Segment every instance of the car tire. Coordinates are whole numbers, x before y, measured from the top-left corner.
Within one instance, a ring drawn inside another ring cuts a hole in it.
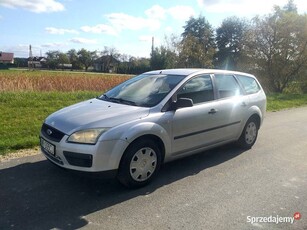
[[[153,141],[149,139],[139,139],[134,142],[128,147],[123,156],[120,163],[118,171],[117,177],[120,183],[129,188],[138,188],[146,185],[155,177],[159,170],[161,165],[161,151]]]
[[[245,125],[241,135],[237,142],[237,143],[241,148],[246,149],[250,149],[255,143],[257,139],[259,127],[259,123],[257,119],[254,117],[250,117],[252,118],[249,118]]]

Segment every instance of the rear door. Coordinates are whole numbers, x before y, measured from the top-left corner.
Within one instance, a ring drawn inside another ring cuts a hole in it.
[[[214,83],[216,88],[218,101],[219,101],[218,111],[220,114],[220,122],[221,128],[219,129],[220,133],[219,135],[223,137],[224,140],[228,140],[236,138],[239,136],[245,121],[248,113],[249,99],[248,95],[244,95],[244,93],[238,82],[234,76],[230,74],[216,74],[214,77]]]

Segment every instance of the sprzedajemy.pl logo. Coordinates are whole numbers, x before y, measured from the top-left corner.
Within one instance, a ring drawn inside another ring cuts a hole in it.
[[[293,224],[294,222],[294,220],[299,220],[301,219],[301,215],[299,212],[295,212],[293,216],[294,217],[285,217],[277,215],[275,216],[270,215],[272,216],[261,217],[247,216],[247,222],[252,224],[257,223],[277,223],[275,224],[284,223],[289,223]]]

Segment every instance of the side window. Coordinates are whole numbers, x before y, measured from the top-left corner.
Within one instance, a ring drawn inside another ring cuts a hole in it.
[[[177,98],[187,98],[192,99],[194,104],[202,103],[205,102],[210,101],[214,99],[213,87],[210,75],[202,75],[204,76],[199,76],[189,80],[189,81],[185,83],[181,89],[177,92]]]
[[[246,76],[238,75],[236,75],[236,76],[243,86],[246,93],[247,94],[251,94],[256,93],[261,90],[260,89],[260,88],[258,84],[254,78]]]
[[[235,78],[231,75],[215,75],[215,79],[217,90],[219,94],[219,98],[225,98],[234,96],[241,95],[241,91],[240,87]]]

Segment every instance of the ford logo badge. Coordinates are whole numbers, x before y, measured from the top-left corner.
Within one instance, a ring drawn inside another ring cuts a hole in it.
[[[49,136],[53,133],[52,130],[48,129],[46,131]]]

